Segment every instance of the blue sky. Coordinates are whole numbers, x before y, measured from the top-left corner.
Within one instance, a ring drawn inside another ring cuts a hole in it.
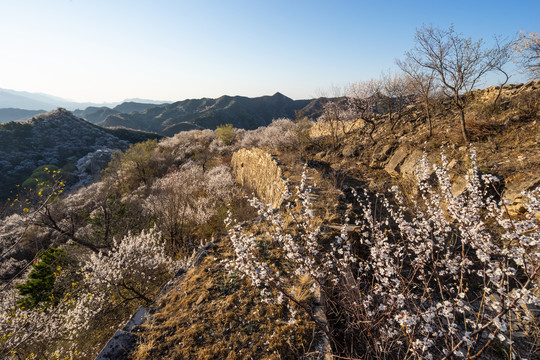
[[[514,37],[520,30],[540,32],[540,1],[434,1],[290,1],[229,0],[217,1],[105,0],[0,0],[0,88],[46,93],[79,101],[108,102],[138,97],[159,100],[175,100],[226,95],[262,96],[280,92],[295,99],[316,97],[328,91],[331,87],[380,76],[382,71],[396,71],[395,61],[414,45],[414,30],[427,23],[446,28],[453,22],[457,31],[476,40],[483,38],[488,42],[496,35]],[[524,81],[523,77],[514,75],[512,82]]]

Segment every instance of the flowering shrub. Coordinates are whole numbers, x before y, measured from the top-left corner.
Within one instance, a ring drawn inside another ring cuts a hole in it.
[[[278,148],[291,147],[295,142],[297,137],[295,132],[297,125],[289,119],[281,118],[273,121],[270,125],[253,130],[249,130],[242,134],[242,137],[239,143],[240,148],[257,147]]]
[[[205,130],[193,130],[180,132],[171,137],[165,138],[159,142],[159,147],[164,150],[171,152],[176,162],[180,162],[185,161],[186,158],[192,157],[197,154],[205,151],[212,142],[216,140],[215,132],[206,128]]]
[[[527,338],[536,320],[530,308],[540,305],[537,280],[540,269],[540,230],[534,218],[540,210],[540,188],[528,193],[527,212],[523,219],[516,220],[509,217],[503,204],[488,196],[487,185],[498,180],[491,175],[479,176],[473,152],[466,193],[456,197],[452,196],[446,160],[443,155],[441,166],[430,165],[424,157],[418,172],[421,200],[408,207],[398,189],[393,189],[397,205],[393,206],[387,198],[377,194],[376,207],[367,191],[351,191],[357,202],[346,218],[340,234],[331,239],[314,223],[313,206],[310,200],[310,187],[305,184],[305,173],[293,201],[287,207],[287,215],[295,220],[288,227],[279,213],[274,213],[258,200],[251,201],[270,228],[271,243],[283,249],[283,257],[269,263],[260,250],[261,239],[245,232],[229,218],[229,233],[237,256],[228,267],[250,279],[270,301],[283,301],[300,305],[287,283],[308,273],[325,294],[328,325],[314,319],[329,337],[337,355],[367,358],[412,358],[425,359],[475,358],[496,346],[515,356],[534,353],[534,347],[527,347],[525,341],[515,342],[516,335]],[[279,272],[285,261],[292,270],[285,274]],[[350,215],[356,215],[355,225],[349,225]],[[308,306],[299,306],[311,315],[314,311]],[[434,177],[438,186],[432,185]]]
[[[204,173],[203,167],[190,160],[178,169],[155,181],[151,189],[151,194],[143,201],[144,212],[154,218],[157,227],[176,252],[183,252],[187,250],[193,250],[189,247],[199,243],[191,244],[188,241],[195,227],[205,224],[215,215],[219,207],[224,205],[228,201],[234,190],[234,181],[228,167],[224,165],[215,166]]]
[[[83,266],[79,276],[74,276],[71,271],[58,267],[54,273],[55,283],[70,285],[60,298],[50,302],[39,308],[28,309],[24,307],[15,305],[20,298],[11,289],[2,293],[0,305],[0,357],[17,359],[23,356],[28,356],[30,352],[52,356],[56,353],[73,355],[76,351],[77,342],[86,343],[83,339],[89,330],[101,330],[96,324],[113,322],[113,328],[126,319],[108,318],[108,311],[122,304],[126,309],[131,309],[133,301],[150,303],[162,284],[163,284],[177,268],[178,264],[167,256],[158,232],[153,229],[137,235],[130,234],[121,240],[115,240],[112,248],[105,253],[91,254]],[[97,349],[86,349],[88,353]]]

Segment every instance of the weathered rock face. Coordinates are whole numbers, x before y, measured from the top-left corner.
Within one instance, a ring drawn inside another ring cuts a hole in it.
[[[523,193],[526,192],[531,191],[540,186],[540,175],[536,174],[526,178],[519,182],[512,182],[506,185],[506,187],[503,193],[503,197],[511,203],[507,207],[510,216],[517,216],[527,211],[523,203],[525,200],[523,197]],[[540,213],[536,215],[540,221]]]
[[[409,154],[409,153],[408,149],[404,148],[398,148],[394,153],[387,164],[384,169],[387,173],[393,177],[396,177],[400,176],[400,168],[403,163]]]
[[[528,82],[524,84],[512,84],[504,86],[501,92],[501,97],[511,97],[516,95],[522,92],[526,92],[535,90],[540,88],[540,80],[534,80]],[[483,101],[491,101],[498,95],[499,91],[499,86],[492,86],[484,89],[476,90],[473,94],[475,98]]]
[[[252,191],[262,200],[268,204],[271,204],[274,209],[279,207],[282,202],[282,194],[285,188],[286,182],[283,177],[281,169],[270,153],[255,148],[253,149],[243,149],[236,152],[233,156],[231,162],[232,169],[238,183],[242,186]]]
[[[147,308],[139,307],[135,313],[126,324],[123,329],[117,331],[94,360],[121,360],[128,359],[131,352],[135,347],[139,341],[139,337],[135,331],[148,320],[152,318]]]
[[[100,173],[102,169],[106,168],[112,156],[114,150],[109,148],[102,148],[88,154],[78,160],[76,164],[77,171],[73,174],[79,177],[79,181],[74,187],[84,186],[90,184],[96,176]]]
[[[129,354],[134,347],[136,346],[138,339],[137,335],[123,330],[118,330],[113,336],[99,355],[97,356],[95,360],[123,360],[128,359]]]

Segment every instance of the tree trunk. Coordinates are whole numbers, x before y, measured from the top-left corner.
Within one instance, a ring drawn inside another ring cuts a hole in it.
[[[431,115],[430,109],[428,101],[426,101],[424,105],[427,119],[429,127],[429,136],[431,137],[433,134],[433,129]]]
[[[460,97],[459,93],[458,92],[456,88],[454,91],[454,103],[459,110],[460,114],[460,125],[463,139],[466,145],[467,144],[469,143],[469,138],[466,127],[465,116],[465,99]]]
[[[465,143],[466,144],[470,143],[469,142],[468,131],[467,133],[465,118],[465,113],[464,108],[460,106],[459,108],[460,112],[460,121],[462,136]]]
[[[494,101],[493,100],[493,105],[496,106],[499,99],[501,95],[504,85],[506,85],[509,79],[509,75],[506,72],[499,68],[499,71],[503,73],[505,76],[505,81],[500,84],[498,92],[496,97]]]

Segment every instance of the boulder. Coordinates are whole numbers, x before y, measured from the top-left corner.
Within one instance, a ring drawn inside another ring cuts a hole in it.
[[[404,148],[398,148],[394,153],[387,164],[384,169],[389,175],[393,177],[397,177],[400,175],[399,170],[400,172],[400,167],[408,155],[408,149]]]
[[[416,179],[416,174],[419,163],[423,156],[423,151],[416,149],[404,160],[399,169],[401,176],[406,177],[410,179]]]
[[[98,355],[95,360],[127,360],[130,353],[136,345],[138,340],[138,336],[132,333],[122,330],[118,330],[109,341]]]
[[[519,181],[514,181],[506,184],[506,188],[503,193],[503,197],[512,203],[517,201],[522,198],[522,194],[523,192],[532,190],[540,185],[540,174],[531,174],[523,180]]]
[[[462,194],[466,189],[467,184],[467,180],[462,176],[456,176],[452,179],[451,186],[451,191],[453,196],[456,197]]]

